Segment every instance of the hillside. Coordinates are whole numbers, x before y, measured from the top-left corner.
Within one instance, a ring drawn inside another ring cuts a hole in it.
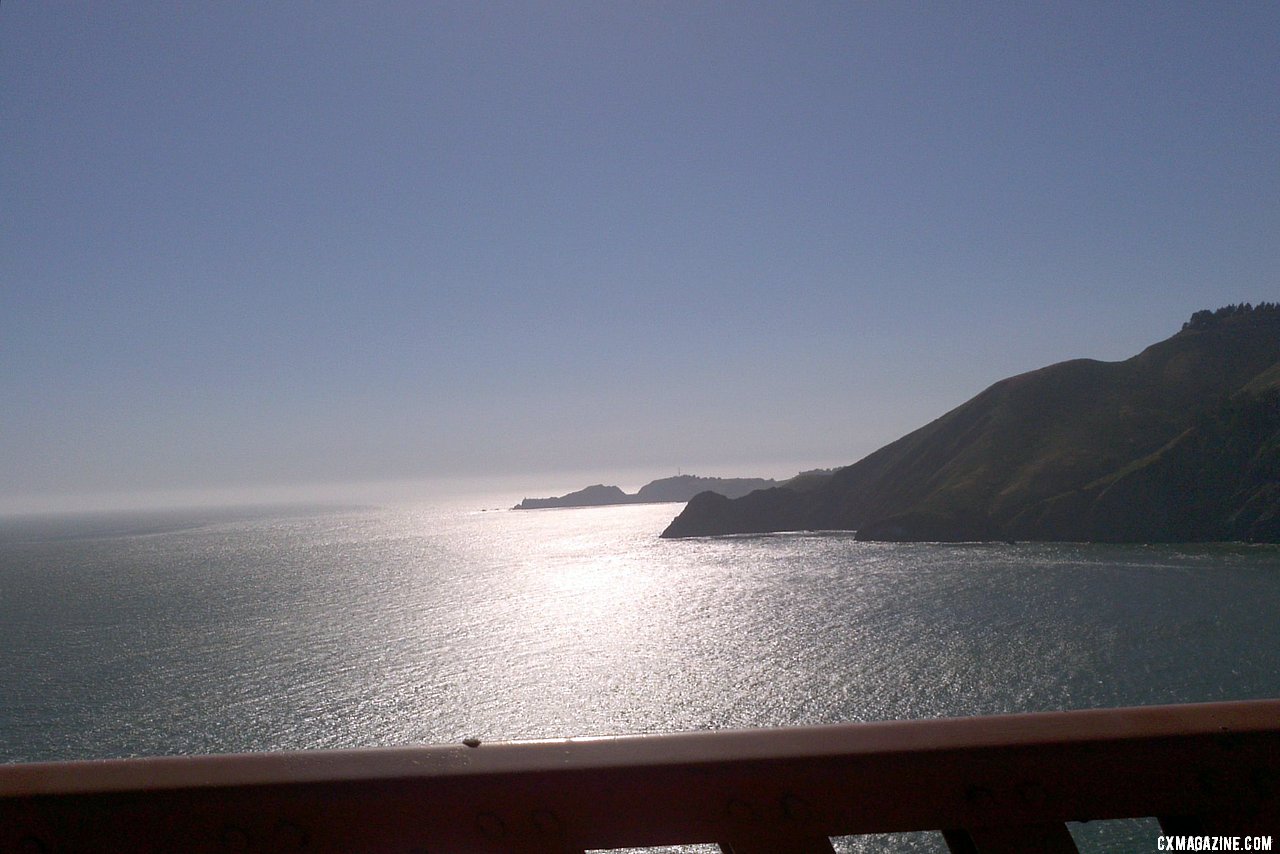
[[[832,475],[826,482],[806,493],[779,487],[732,501],[716,496],[696,496],[662,535],[668,537],[805,529],[856,530],[860,538],[888,540],[970,540],[1003,539],[1131,541],[1276,540],[1280,534],[1280,313],[1274,305],[1196,313],[1180,332],[1125,361],[1108,363],[1081,358],[1002,380],[951,412]]]

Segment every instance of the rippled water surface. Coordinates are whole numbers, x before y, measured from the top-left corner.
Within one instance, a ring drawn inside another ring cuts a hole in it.
[[[871,544],[840,535],[795,535],[668,541],[656,537],[679,506],[643,505],[569,510],[483,512],[461,507],[344,511],[174,515],[0,522],[0,761],[382,745],[618,733],[886,719],[1280,696],[1280,551],[1270,547]]]

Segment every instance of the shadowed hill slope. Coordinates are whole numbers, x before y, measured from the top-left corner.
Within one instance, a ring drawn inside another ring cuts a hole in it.
[[[1068,361],[1000,381],[961,406],[835,474],[818,488],[804,493],[776,488],[734,501],[697,495],[662,535],[668,537],[806,529],[855,529],[861,538],[893,540],[961,540],[1004,539],[1154,541],[1245,539],[1275,541],[1278,535],[1277,434],[1280,424],[1280,310],[1266,306],[1197,313],[1181,332],[1122,362]]]

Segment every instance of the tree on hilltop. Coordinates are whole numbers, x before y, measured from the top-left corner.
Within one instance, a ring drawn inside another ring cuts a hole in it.
[[[1272,302],[1262,302],[1255,306],[1247,302],[1236,304],[1230,304],[1211,311],[1207,309],[1196,311],[1187,322],[1183,323],[1182,330],[1208,328],[1225,318],[1233,316],[1264,313],[1269,314],[1280,313],[1280,304]]]

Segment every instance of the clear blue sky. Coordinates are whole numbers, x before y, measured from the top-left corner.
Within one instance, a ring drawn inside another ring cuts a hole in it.
[[[4,2],[0,16],[0,510],[90,503],[121,495],[412,479],[515,478],[526,495],[611,478],[626,488],[680,469],[694,473],[786,476],[801,467],[846,464],[953,407],[1001,377],[1072,357],[1122,359],[1175,332],[1194,309],[1280,298],[1280,3],[406,3]]]

